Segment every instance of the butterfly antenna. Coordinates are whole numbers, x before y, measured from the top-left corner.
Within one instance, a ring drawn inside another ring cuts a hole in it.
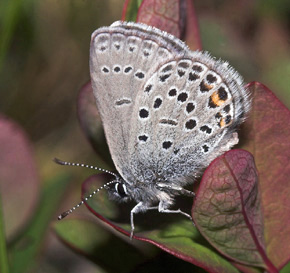
[[[85,197],[80,203],[74,206],[70,209],[64,212],[58,216],[58,220],[61,220],[73,212],[83,204],[89,199],[91,198],[97,193],[101,190],[105,188],[111,184],[117,183],[118,182],[116,179],[105,184],[96,190],[92,192],[89,196]]]
[[[114,173],[108,170],[97,167],[96,166],[88,165],[80,163],[75,163],[63,161],[57,158],[54,158],[53,161],[58,164],[60,165],[71,166],[83,167],[96,170],[104,172],[112,175],[116,177],[114,178],[118,178],[118,176]]]
[[[54,158],[53,161],[59,165],[72,166],[82,167],[96,170],[100,171],[113,175],[116,179],[105,184],[93,192],[88,196],[84,198],[81,202],[70,209],[64,212],[60,215],[58,216],[58,220],[61,220],[78,208],[86,201],[91,198],[97,193],[101,190],[105,188],[111,184],[119,182],[118,181],[118,176],[114,173],[108,170],[104,169],[94,166],[84,164],[80,163],[75,163],[63,161],[57,158]]]

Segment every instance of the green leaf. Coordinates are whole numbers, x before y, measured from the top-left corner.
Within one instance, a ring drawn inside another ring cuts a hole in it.
[[[138,9],[140,6],[142,2],[142,0],[126,0],[123,9],[122,16],[122,20],[125,21],[130,21],[135,22],[136,20]]]
[[[49,228],[49,224],[51,220],[51,217],[55,215],[55,212],[59,206],[59,203],[66,189],[69,180],[67,176],[61,176],[47,182],[44,187],[41,194],[40,199],[40,203],[37,211],[35,214],[35,216],[28,227],[24,231],[9,247],[11,262],[11,273],[27,272],[36,265],[36,259],[44,241],[46,232]]]
[[[76,252],[82,254],[101,267],[107,272],[131,272],[136,266],[145,260],[146,256],[128,242],[120,238],[114,236],[102,226],[97,225],[96,223],[88,220],[76,219],[67,219],[65,220],[54,223],[54,230],[57,235],[62,241]]]
[[[290,271],[290,263],[289,263],[281,269],[280,273],[289,273]]]

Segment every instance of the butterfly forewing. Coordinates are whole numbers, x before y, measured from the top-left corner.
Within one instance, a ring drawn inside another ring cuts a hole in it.
[[[136,96],[145,88],[150,89],[150,86],[144,86],[144,84],[152,75],[159,65],[175,57],[187,55],[187,47],[178,39],[169,39],[168,35],[154,28],[143,25],[126,23],[116,22],[112,26],[100,28],[92,34],[90,68],[93,88],[97,106],[101,116],[111,154],[117,169],[121,175],[124,173],[123,169],[130,169],[128,155],[128,144],[130,140],[130,136],[132,119],[136,118],[132,115],[133,108],[136,103]]]

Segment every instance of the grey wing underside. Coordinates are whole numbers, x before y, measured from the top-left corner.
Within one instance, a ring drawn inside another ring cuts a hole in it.
[[[110,26],[98,29],[92,35],[90,54],[90,69],[93,88],[97,106],[101,116],[108,144],[110,149],[111,155],[117,169],[122,176],[131,168],[128,147],[132,136],[130,135],[132,122],[132,113],[136,100],[137,94],[141,92],[145,82],[149,79],[158,66],[163,63],[172,58],[185,56],[188,50],[184,43],[170,35],[159,30],[142,24],[138,24],[121,22],[117,22]]]
[[[146,82],[142,92],[138,93],[134,107],[130,135],[131,135],[128,152],[130,157],[129,165],[133,167],[134,177],[138,177],[140,181],[156,180],[159,176],[164,181],[170,181],[170,184],[182,185],[194,180],[195,176],[214,159],[237,143],[238,139],[235,129],[243,120],[250,107],[250,101],[248,92],[243,86],[242,78],[227,63],[215,60],[206,53],[198,52],[191,52],[188,56],[175,58],[160,66],[150,79]]]

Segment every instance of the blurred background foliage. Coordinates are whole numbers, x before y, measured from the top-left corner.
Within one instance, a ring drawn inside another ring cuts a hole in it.
[[[121,18],[123,0],[69,0],[65,1],[55,0],[0,0],[0,112],[16,121],[25,130],[32,142],[41,181],[47,181],[64,173],[71,174],[73,178],[68,188],[58,214],[79,200],[81,183],[91,172],[86,170],[61,167],[53,163],[51,159],[55,157],[70,161],[80,161],[106,168],[105,162],[95,154],[81,131],[76,115],[76,104],[79,88],[89,80],[89,53],[90,35],[98,27],[109,24]],[[210,51],[213,55],[228,60],[244,77],[246,82],[259,81],[268,87],[290,108],[290,52],[289,48],[290,22],[290,0],[245,0],[241,1],[221,0],[194,1],[200,27],[203,49]],[[54,234],[49,233],[35,269],[36,272],[100,272],[95,265],[68,250],[55,238]],[[83,208],[78,213],[89,217],[89,213]]]

